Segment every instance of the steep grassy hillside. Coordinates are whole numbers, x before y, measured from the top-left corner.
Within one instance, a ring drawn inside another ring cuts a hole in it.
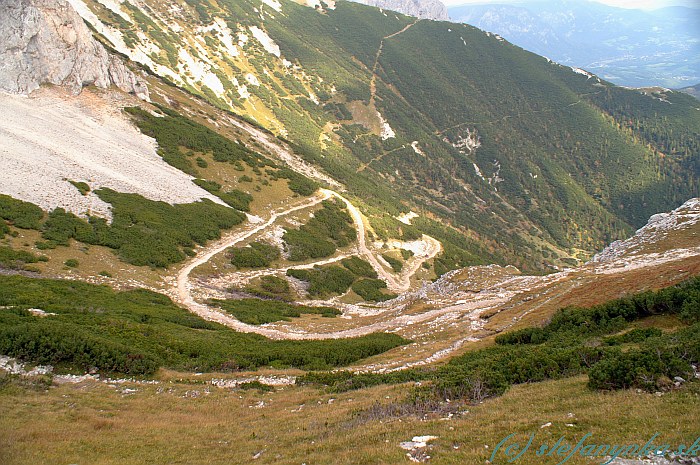
[[[322,167],[363,201],[378,236],[416,235],[418,229],[443,241],[446,250],[435,266],[438,273],[457,266],[497,260],[540,271],[588,253],[640,226],[650,214],[672,208],[698,193],[698,149],[700,114],[693,99],[681,94],[647,95],[613,86],[597,78],[548,61],[474,28],[445,22],[423,21],[346,2],[314,9],[289,2],[256,4],[247,0],[186,1],[166,10],[158,2],[123,3],[117,13],[95,0],[74,2],[105,42],[165,78],[219,106],[252,118],[291,143],[299,154]],[[413,208],[421,215],[408,227],[392,218]]]

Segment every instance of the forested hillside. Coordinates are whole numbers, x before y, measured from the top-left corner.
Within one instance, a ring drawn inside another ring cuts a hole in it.
[[[158,2],[125,3],[113,11],[95,0],[77,2],[79,10],[105,43],[141,63],[144,67],[219,106],[251,118],[291,144],[297,153],[335,177],[362,203],[378,237],[417,237],[422,231],[442,241],[445,247],[434,268],[438,274],[454,267],[495,261],[542,271],[586,257],[610,241],[624,237],[657,212],[672,209],[699,192],[698,145],[700,138],[700,112],[693,98],[674,92],[644,94],[612,85],[582,71],[564,67],[527,52],[495,36],[466,25],[416,19],[351,3],[324,4],[314,9],[291,2],[254,4],[246,0],[190,1],[166,11]],[[411,209],[419,213],[410,226],[394,219]]]

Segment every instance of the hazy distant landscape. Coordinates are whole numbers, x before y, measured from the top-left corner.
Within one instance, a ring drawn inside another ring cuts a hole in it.
[[[700,40],[697,35],[700,28],[700,6],[671,6],[652,11],[623,9],[588,1],[525,1],[508,3],[452,5],[448,10],[452,21],[464,22],[498,34],[517,45],[561,63],[582,68],[616,84],[633,87],[658,86],[676,89],[700,83]]]

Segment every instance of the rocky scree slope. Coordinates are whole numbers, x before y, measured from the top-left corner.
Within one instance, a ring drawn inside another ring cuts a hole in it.
[[[149,91],[144,80],[129,69],[122,59],[109,53],[93,36],[89,27],[66,0],[20,0],[0,2],[0,92],[0,110],[5,117],[0,121],[0,155],[3,161],[0,173],[0,193],[32,203],[47,211],[59,208],[83,217],[90,215],[112,220],[112,207],[95,193],[102,188],[142,195],[148,199],[171,203],[195,203],[203,199],[222,204],[221,200],[192,182],[193,177],[167,164],[157,152],[155,140],[140,133],[121,111],[122,106],[137,103],[138,99],[119,92],[80,92],[87,85],[106,89],[114,86],[143,100],[149,100]],[[42,84],[50,84],[61,87],[38,90]],[[77,181],[86,187],[83,192],[75,186]],[[81,95],[68,97],[65,92]]]
[[[635,255],[666,251],[664,244],[669,238],[675,249],[694,244],[696,249],[700,246],[700,198],[692,198],[678,208],[670,212],[656,214],[651,217],[646,225],[636,231],[635,235],[625,240],[616,241],[594,256],[590,263],[604,263]]]

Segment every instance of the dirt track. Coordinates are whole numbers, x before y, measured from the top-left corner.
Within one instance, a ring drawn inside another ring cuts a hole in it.
[[[411,285],[410,278],[420,267],[422,263],[438,254],[441,249],[440,243],[434,239],[427,236],[422,236],[427,243],[427,253],[410,261],[399,277],[395,277],[384,268],[367,246],[364,223],[361,212],[348,200],[336,192],[326,189],[321,189],[318,195],[302,203],[274,213],[264,222],[252,223],[245,229],[227,236],[203,249],[179,271],[176,282],[175,295],[178,302],[202,318],[220,323],[239,331],[259,334],[275,339],[335,339],[361,336],[374,332],[391,329],[400,326],[427,320],[446,312],[455,311],[454,307],[439,309],[417,315],[403,316],[361,327],[342,331],[323,333],[307,333],[283,331],[244,323],[231,316],[216,309],[195,301],[191,291],[192,287],[189,277],[192,270],[208,261],[217,254],[238,243],[272,226],[277,219],[317,204],[333,196],[345,202],[355,224],[358,242],[357,253],[368,260],[380,276],[387,281],[389,289],[401,292],[409,290]],[[343,256],[298,266],[308,268],[318,264],[330,263],[339,260]]]

